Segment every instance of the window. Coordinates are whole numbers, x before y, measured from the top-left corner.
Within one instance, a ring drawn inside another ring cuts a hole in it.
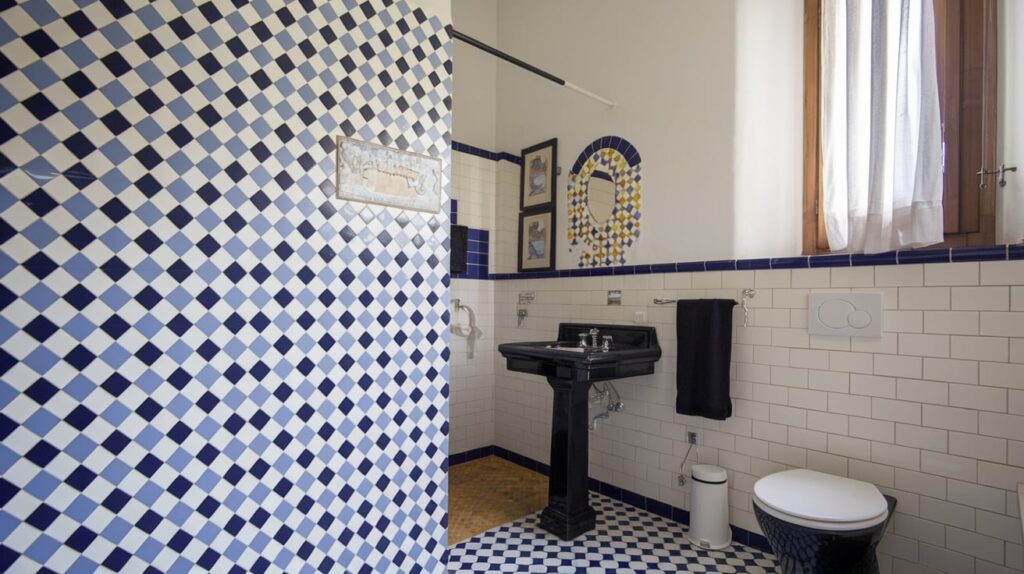
[[[984,167],[991,170],[996,151],[996,0],[933,0],[935,13],[936,45],[944,156],[943,187],[943,226],[945,241],[941,246],[990,245],[995,243],[996,184],[991,177],[985,178],[983,188],[977,172]],[[805,0],[804,122],[804,165],[803,242],[805,254],[829,252],[822,209],[821,96],[821,9],[823,0]]]

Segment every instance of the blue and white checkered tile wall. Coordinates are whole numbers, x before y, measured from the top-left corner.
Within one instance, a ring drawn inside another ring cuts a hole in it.
[[[399,0],[198,1],[188,0],[0,0],[0,508],[0,570],[82,572],[105,569],[132,572],[297,572],[444,571],[446,549],[448,214],[413,213],[334,200],[334,137],[342,134],[444,158],[448,178],[450,107],[450,40],[441,23]]]

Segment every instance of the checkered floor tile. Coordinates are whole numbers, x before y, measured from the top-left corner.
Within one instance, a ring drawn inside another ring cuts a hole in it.
[[[451,547],[448,572],[457,573],[488,572],[512,572],[614,574],[673,572],[704,572],[766,574],[775,570],[774,556],[761,551],[737,544],[720,551],[708,551],[691,546],[686,539],[686,527],[609,498],[591,493],[591,504],[598,512],[597,529],[573,541],[563,541],[539,528],[539,513],[493,529]]]

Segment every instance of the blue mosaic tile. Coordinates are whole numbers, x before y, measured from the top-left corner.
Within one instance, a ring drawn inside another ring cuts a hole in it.
[[[687,540],[687,527],[653,511],[640,509],[602,494],[591,492],[590,503],[597,512],[596,528],[572,540],[564,541],[539,528],[539,513],[487,531],[453,546],[450,553],[449,572],[458,573],[485,572],[584,572],[598,574],[615,574],[626,572],[741,572],[752,574],[767,574],[775,571],[776,563],[773,555],[737,542],[721,550],[709,551],[690,545]]]
[[[61,3],[33,1],[3,4],[0,17],[0,65],[5,81],[22,86],[16,99],[0,88],[0,131],[11,154],[0,161],[0,351],[0,467],[4,468],[0,502],[0,563],[5,571],[247,572],[442,571],[445,557],[448,343],[445,261],[449,213],[415,214],[334,199],[334,135],[343,135],[443,158],[449,164],[451,41],[442,23],[403,1],[251,3],[233,1],[136,3],[117,1]]]
[[[716,260],[714,261],[708,261],[704,262],[704,267],[706,271],[719,271],[736,270],[736,260]]]
[[[803,256],[798,257],[791,257],[771,258],[771,269],[788,269],[809,268],[809,257]]]
[[[738,270],[762,270],[771,268],[771,260],[766,258],[761,259],[752,259],[736,260],[735,267]]]
[[[953,262],[982,261],[991,261],[1006,260],[1008,257],[1008,248],[1003,244],[998,246],[970,247],[956,247],[951,250],[951,257]]]
[[[898,252],[898,260],[900,264],[929,263],[943,263],[951,261],[951,249],[924,249],[922,250],[902,250]]]
[[[1016,244],[1008,246],[1008,259],[1013,260],[1019,260],[1024,259],[1024,245],[1020,244]]]
[[[703,272],[707,270],[704,262],[677,262],[676,265],[676,272]]]
[[[809,265],[811,268],[832,267],[846,267],[850,266],[850,254],[831,254],[827,255],[809,256]]]
[[[854,254],[850,255],[850,264],[853,266],[866,266],[893,265],[897,264],[897,254],[894,250],[889,252],[870,254]]]

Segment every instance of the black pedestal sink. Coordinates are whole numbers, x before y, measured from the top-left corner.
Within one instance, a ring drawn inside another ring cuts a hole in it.
[[[508,370],[545,376],[554,391],[549,487],[549,503],[541,515],[540,526],[564,540],[570,540],[594,528],[596,513],[588,502],[588,404],[591,383],[654,373],[654,363],[662,356],[655,329],[651,327],[562,323],[559,327],[557,341],[509,343],[499,345],[499,352],[506,358]],[[600,345],[581,346],[580,333],[590,335],[596,329],[599,343],[605,337],[611,336],[611,344],[604,348]]]

